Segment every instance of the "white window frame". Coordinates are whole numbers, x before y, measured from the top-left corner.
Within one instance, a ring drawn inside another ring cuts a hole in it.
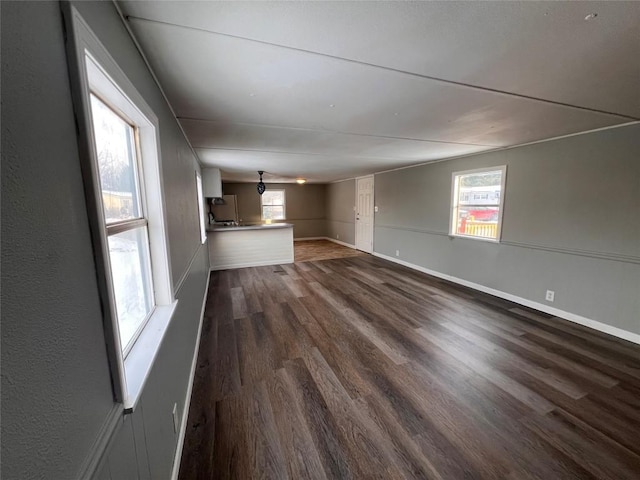
[[[138,217],[121,221],[108,223],[104,215],[103,195],[100,199],[103,209],[103,219],[108,245],[109,238],[125,232],[144,228],[146,236],[149,242],[149,224],[147,210],[147,198],[145,193],[144,172],[142,157],[142,149],[140,142],[143,136],[139,131],[140,123],[149,123],[145,117],[140,117],[138,112],[133,112],[133,117],[124,116],[122,112],[131,109],[131,105],[126,105],[129,100],[119,92],[108,92],[102,84],[110,81],[92,58],[86,58],[91,93],[120,119],[131,126],[134,131],[135,153],[132,159],[135,163],[134,169],[140,204],[140,213]],[[119,332],[118,336],[123,354],[125,359],[147,324],[152,315],[156,305],[154,282],[154,277],[152,273],[152,265],[151,250],[148,259],[149,268],[145,269],[144,276],[148,276],[151,282],[151,309],[136,330],[127,344],[123,346],[119,320],[114,326]],[[108,280],[113,288],[113,276],[111,272],[111,258],[109,258]],[[94,158],[96,162],[97,184],[101,184],[97,155]],[[108,95],[108,99],[101,98],[104,94]],[[117,106],[108,100],[115,101]],[[100,193],[103,193],[100,187]]]
[[[283,204],[282,202],[283,212],[283,218],[281,219],[273,219],[277,221],[286,220],[286,190],[284,189],[271,189],[268,191],[275,192],[282,192]],[[266,220],[264,216],[264,207],[267,206],[281,206],[279,205],[264,205],[263,202],[263,195],[260,196],[261,208],[261,218],[263,221]]]
[[[205,222],[205,210],[204,203],[205,199],[203,193],[203,186],[202,177],[200,173],[196,171],[195,175],[196,177],[196,189],[198,210],[201,241],[201,244],[205,244],[207,237]]]
[[[506,165],[497,166],[454,172],[452,174],[450,211],[449,220],[449,233],[450,237],[463,238],[490,242],[499,243],[501,239],[505,192],[507,168]],[[500,197],[498,205],[499,210],[496,237],[495,239],[491,238],[456,233],[457,221],[457,215],[459,196],[459,186],[458,177],[465,175],[490,172],[501,171],[501,182]]]
[[[98,287],[102,301],[103,323],[114,392],[114,400],[123,404],[125,413],[134,410],[177,305],[172,285],[168,238],[166,226],[159,140],[159,121],[152,110],[73,6],[64,1],[63,10],[67,33],[67,54],[74,107],[78,124],[78,140],[88,213],[95,254]],[[95,141],[93,131],[90,98],[90,92],[95,92],[99,98],[120,115],[136,126],[138,136],[141,194],[147,220],[151,269],[155,307],[128,352],[123,352],[119,335],[115,299],[112,283],[107,230],[104,215]]]

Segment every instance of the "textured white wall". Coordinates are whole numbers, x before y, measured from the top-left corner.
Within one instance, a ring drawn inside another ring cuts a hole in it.
[[[73,478],[113,404],[94,263],[78,155],[59,8],[57,3],[2,3],[2,335],[2,477],[19,479],[38,478]]]
[[[2,2],[2,253],[2,479],[75,479],[88,457],[105,455],[100,478],[169,478],[177,439],[170,416],[174,402],[182,413],[194,350],[208,267],[206,246],[200,246],[195,187],[195,171],[199,168],[171,113],[119,18],[112,2],[77,2],[78,9],[159,118],[163,171],[174,287],[183,279],[176,313],[142,395],[141,407],[128,421],[120,421],[113,432],[114,445],[136,445],[125,453],[96,451],[93,445],[112,412],[120,408],[113,402],[91,240],[85,204],[65,52],[62,17],[59,2]]]

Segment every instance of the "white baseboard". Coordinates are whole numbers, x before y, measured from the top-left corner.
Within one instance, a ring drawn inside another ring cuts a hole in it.
[[[638,344],[640,344],[640,334],[633,333],[613,326],[569,312],[564,311],[547,305],[501,291],[482,285],[439,272],[389,256],[380,253],[374,252],[374,256],[411,268],[418,271],[487,293],[519,304],[528,307],[547,313],[616,337]]]
[[[183,411],[181,417],[181,423],[171,476],[171,480],[177,480],[180,466],[186,431],[191,398],[199,351],[200,342],[206,303],[209,288],[210,278],[209,272],[207,275],[207,281],[204,298],[202,304],[197,336],[195,344],[195,349],[192,361],[187,392],[185,398]]]
[[[325,236],[323,237],[310,237],[298,238],[294,238],[294,241],[298,241],[319,240],[327,240],[332,242],[349,248],[356,249],[355,245],[344,242],[330,237]]]
[[[328,237],[324,237],[324,239],[328,240],[334,243],[347,247],[354,249],[356,249],[356,247],[355,245],[340,241],[340,240],[335,239]]]

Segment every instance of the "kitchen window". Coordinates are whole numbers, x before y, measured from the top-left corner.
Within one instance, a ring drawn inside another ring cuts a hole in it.
[[[261,200],[262,220],[285,220],[285,190],[266,190],[261,196]]]
[[[155,114],[92,32],[74,7],[65,3],[63,9],[70,37],[68,56],[74,106],[78,120],[80,157],[96,264],[98,286],[102,301],[103,321],[115,401],[122,403],[126,412],[134,409],[177,304],[173,293],[165,222],[159,140],[159,123]]]
[[[451,235],[499,242],[501,231],[504,192],[506,176],[506,165],[490,168],[458,172],[454,172],[452,176],[452,195],[450,225],[450,231]]]

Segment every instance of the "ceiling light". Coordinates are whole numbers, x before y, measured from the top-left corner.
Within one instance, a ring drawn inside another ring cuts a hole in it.
[[[585,20],[588,21],[595,19],[598,15],[598,13],[591,13],[586,16],[585,15]]]
[[[301,185],[306,183],[306,179],[302,178],[297,178],[296,180],[296,184],[297,183]]]
[[[329,107],[334,108],[335,106],[335,104],[330,104]]]

